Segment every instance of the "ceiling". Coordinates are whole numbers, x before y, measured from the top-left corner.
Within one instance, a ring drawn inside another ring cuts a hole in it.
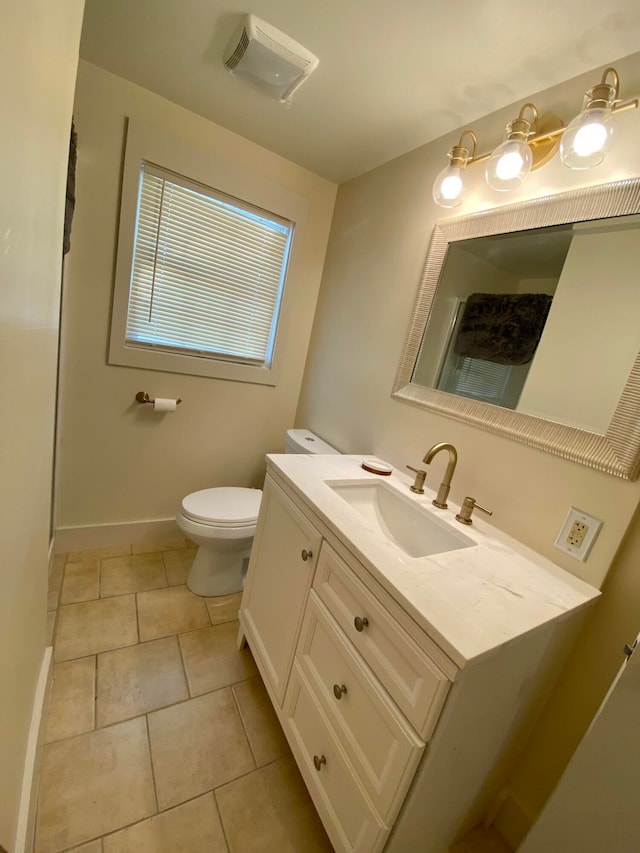
[[[86,0],[81,52],[82,58],[159,94],[331,180],[343,182],[495,110],[582,73],[638,51],[640,45],[640,4],[635,0],[562,0],[478,0],[454,3],[449,0],[254,0],[250,7],[238,0]],[[249,12],[278,28],[319,57],[319,67],[294,96],[290,110],[228,72],[222,64],[221,56],[242,15]]]

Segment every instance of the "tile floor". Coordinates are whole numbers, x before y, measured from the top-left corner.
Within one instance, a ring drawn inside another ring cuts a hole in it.
[[[310,853],[331,853],[332,848],[307,793],[249,651],[236,650],[238,595],[207,599],[193,595],[184,584],[196,550],[184,539],[57,555],[50,580],[48,624],[49,641],[54,647],[52,689],[45,730],[34,853]],[[510,853],[497,834],[479,829],[452,848],[451,853]]]
[[[184,585],[195,551],[185,540],[63,554],[55,558],[49,594],[49,636],[54,645],[53,682],[45,730],[34,853],[247,853],[329,853],[332,849],[295,765],[249,651],[236,651],[238,595],[208,599],[195,596]]]

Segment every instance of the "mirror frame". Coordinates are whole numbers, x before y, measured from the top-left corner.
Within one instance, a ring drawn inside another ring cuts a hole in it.
[[[446,417],[469,424],[624,479],[635,480],[640,472],[640,352],[637,356],[606,434],[602,435],[412,383],[411,379],[424,335],[449,244],[454,241],[550,226],[640,213],[640,177],[581,189],[454,218],[436,223],[392,392],[393,398],[414,404]]]

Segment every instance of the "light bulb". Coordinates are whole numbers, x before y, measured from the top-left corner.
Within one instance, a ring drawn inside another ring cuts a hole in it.
[[[504,153],[496,163],[496,176],[502,181],[509,181],[519,175],[523,166],[523,159],[520,151],[509,151]]]
[[[462,168],[450,164],[441,171],[434,182],[433,191],[433,197],[435,202],[440,206],[449,208],[457,206],[462,202],[464,195],[464,187],[462,177]]]
[[[611,148],[615,122],[610,109],[595,109],[591,108],[581,113],[572,120],[563,134],[560,147],[560,157],[565,166],[574,170],[587,169],[598,165],[605,159]]]
[[[485,177],[489,186],[498,191],[507,191],[519,187],[528,175],[532,164],[532,156],[530,147],[526,141],[519,139],[508,139],[495,149],[488,162],[485,172]]]

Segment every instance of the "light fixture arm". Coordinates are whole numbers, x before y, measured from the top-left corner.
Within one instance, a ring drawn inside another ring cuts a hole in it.
[[[587,100],[583,110],[602,109],[612,109],[619,101],[619,77],[616,70],[611,66],[604,71],[600,83],[591,88],[585,96]],[[612,77],[611,82],[607,82],[607,77]]]
[[[528,140],[531,136],[536,134],[538,123],[538,111],[533,103],[527,102],[521,108],[517,118],[507,125],[509,139],[519,139]],[[525,118],[525,114],[528,109],[532,116],[531,120]]]
[[[466,129],[462,133],[459,139],[458,145],[452,147],[449,153],[450,160],[452,166],[464,166],[467,162],[472,162],[476,154],[477,146],[477,137],[474,131],[470,129]],[[467,146],[463,142],[465,136],[471,136],[473,146],[471,152]]]

